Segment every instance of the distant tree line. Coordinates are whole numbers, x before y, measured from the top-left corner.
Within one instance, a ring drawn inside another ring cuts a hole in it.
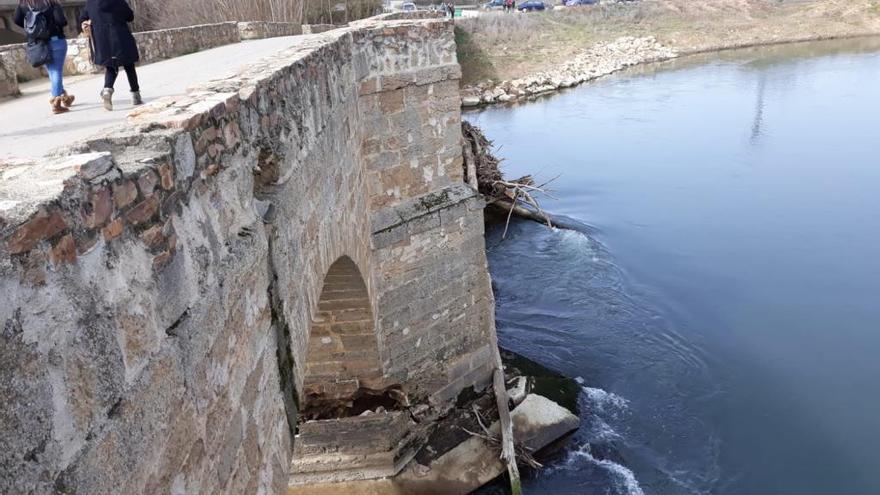
[[[381,0],[186,0],[128,0],[136,13],[134,29],[138,31],[231,21],[257,21],[296,22],[306,24],[320,24],[324,23],[339,24],[370,16],[380,12],[382,7]]]

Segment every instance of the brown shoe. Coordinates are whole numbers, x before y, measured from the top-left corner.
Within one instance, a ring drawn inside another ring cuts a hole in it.
[[[69,108],[73,105],[75,100],[75,96],[73,95],[69,95],[65,90],[60,97],[63,105],[64,106]]]
[[[69,109],[63,106],[62,101],[62,97],[54,97],[50,99],[50,105],[52,106],[52,110],[53,114],[59,114],[64,113],[69,111]]]

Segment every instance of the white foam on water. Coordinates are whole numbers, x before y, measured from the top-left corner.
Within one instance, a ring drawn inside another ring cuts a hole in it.
[[[626,467],[609,460],[601,459],[597,459],[591,455],[589,444],[585,444],[578,449],[571,452],[569,458],[566,463],[570,465],[581,459],[598,466],[612,473],[612,475],[618,488],[623,490],[628,495],[644,495],[644,493],[635,477],[634,473]]]
[[[592,240],[586,235],[580,232],[572,230],[557,230],[553,233],[559,235],[561,239],[560,246],[565,249],[571,252],[588,257],[594,261],[598,260],[596,250]]]
[[[630,402],[622,397],[613,393],[608,392],[602,389],[583,386],[582,390],[589,406],[599,412],[605,412],[612,408],[621,411],[626,410]]]
[[[591,424],[588,432],[590,441],[595,442],[609,442],[623,438],[611,426],[603,420],[595,416],[590,422]]]

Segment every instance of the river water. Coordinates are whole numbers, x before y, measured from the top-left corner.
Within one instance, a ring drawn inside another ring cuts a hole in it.
[[[557,199],[544,199],[546,209],[564,216],[576,230],[551,230],[532,222],[514,221],[504,241],[500,225],[486,233],[490,267],[496,288],[498,329],[502,345],[576,378],[582,383],[582,425],[564,454],[526,483],[529,494],[880,494],[880,41],[863,40],[792,45],[688,58],[617,75],[543,99],[510,107],[496,107],[465,114],[495,141],[509,179],[533,172],[540,180],[560,176],[551,186]]]

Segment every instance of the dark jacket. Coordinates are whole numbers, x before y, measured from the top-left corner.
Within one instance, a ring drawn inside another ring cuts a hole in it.
[[[116,67],[131,65],[139,61],[139,54],[136,43],[128,23],[132,22],[134,18],[134,13],[125,0],[87,0],[86,5],[80,17],[80,22],[90,20],[94,53],[93,61],[96,65]]]
[[[46,13],[47,21],[47,25],[51,36],[61,38],[65,38],[64,27],[67,26],[68,22],[61,7],[53,1],[48,3],[49,9]],[[13,16],[13,22],[20,27],[24,27],[25,16],[28,10],[27,6],[18,5]]]

